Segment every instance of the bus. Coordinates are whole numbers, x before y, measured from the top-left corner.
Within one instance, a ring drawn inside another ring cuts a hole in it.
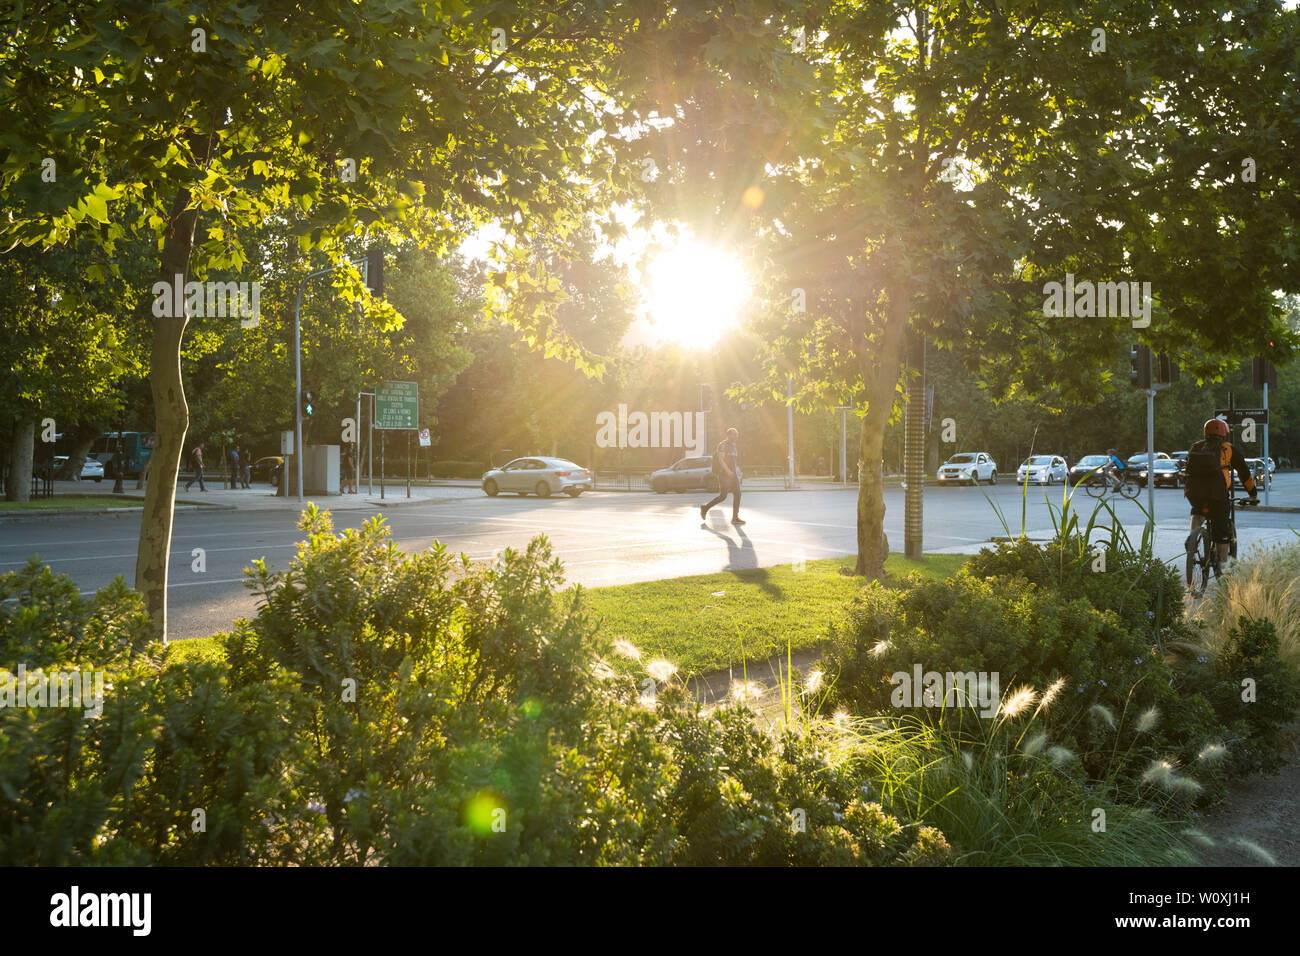
[[[121,434],[124,465],[122,477],[131,478],[139,477],[147,462],[154,447],[156,435],[151,432],[123,431]],[[115,431],[103,433],[92,445],[90,456],[97,459],[104,464],[105,477],[116,478],[115,464],[117,454],[119,433]]]

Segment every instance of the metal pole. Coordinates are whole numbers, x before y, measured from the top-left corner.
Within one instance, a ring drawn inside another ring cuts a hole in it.
[[[357,397],[356,412],[356,416],[354,424],[354,439],[353,472],[352,481],[354,487],[357,483],[357,479],[360,466],[359,447],[359,432],[361,421],[361,393],[359,392]]]
[[[409,500],[411,496],[411,452],[410,429],[406,432],[408,441],[407,444],[407,451],[408,473],[406,487],[406,496]]]
[[[386,430],[381,430],[381,455],[380,496],[382,501],[385,497],[385,462],[386,440]]]
[[[300,309],[303,293],[307,279],[305,277],[300,283],[295,309],[294,330],[295,374],[295,438],[294,453],[297,483],[297,499],[300,504],[303,500],[302,424],[302,395],[301,372],[300,327]]]
[[[1154,405],[1155,389],[1147,389],[1147,491],[1149,518],[1152,528],[1152,539],[1154,548],[1154,534],[1156,517],[1154,506]]]
[[[795,484],[795,458],[793,428],[793,405],[788,402],[787,407],[788,451],[788,465],[789,487],[793,488]],[[792,376],[787,376],[787,398],[793,398],[792,383]]]
[[[846,489],[848,484],[847,479],[847,408],[840,410],[842,411],[841,418],[841,472],[842,484]]]
[[[1269,427],[1267,422],[1268,400],[1268,382],[1263,381],[1263,405],[1266,415],[1266,419],[1263,429],[1264,485],[1264,501],[1266,508],[1269,504],[1269,499],[1271,483],[1271,478],[1268,467],[1269,463]]]
[[[370,414],[369,418],[368,465],[368,485],[369,489],[368,494],[373,497],[374,488],[373,477],[373,441],[375,405],[375,395],[371,392]]]

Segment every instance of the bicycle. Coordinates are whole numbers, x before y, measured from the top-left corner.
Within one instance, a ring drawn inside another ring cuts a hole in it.
[[[1186,559],[1186,580],[1189,590],[1194,597],[1201,597],[1209,586],[1211,572],[1216,580],[1222,576],[1222,571],[1216,539],[1213,519],[1207,515],[1205,522],[1190,535]],[[1237,555],[1237,540],[1235,524],[1235,508],[1237,504],[1248,507],[1258,506],[1258,500],[1247,497],[1235,498],[1229,497],[1228,527],[1229,555],[1234,559]]]
[[[1104,496],[1107,492],[1118,493],[1124,497],[1133,500],[1137,498],[1140,488],[1136,480],[1129,475],[1127,471],[1123,472],[1118,487],[1112,480],[1109,474],[1098,471],[1084,479],[1084,485],[1087,492],[1090,496],[1099,498]]]

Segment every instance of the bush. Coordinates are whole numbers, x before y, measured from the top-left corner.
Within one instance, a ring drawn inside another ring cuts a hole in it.
[[[635,685],[599,666],[600,643],[582,607],[581,590],[557,598],[562,571],[543,538],[489,567],[451,558],[442,547],[407,557],[389,540],[381,518],[341,534],[312,506],[300,522],[307,536],[287,570],[273,573],[259,562],[249,582],[262,599],[258,616],[220,639],[223,653],[182,653],[144,644],[147,627],[138,596],[117,582],[86,602],[68,581],[35,565],[0,579],[0,589],[19,600],[0,606],[0,644],[8,656],[38,667],[103,665],[108,693],[102,717],[65,707],[5,707],[0,718],[0,864],[693,864],[944,863],[951,859],[946,839],[932,827],[901,822],[861,798],[859,782],[805,737],[775,739],[757,729],[752,713],[734,708],[703,715],[674,687],[653,710],[635,704]]]
[[[901,671],[910,677],[917,663],[925,671],[995,673],[1004,696],[1023,686],[1044,695],[1055,686],[1045,721],[1057,743],[1076,752],[1089,779],[1121,781],[1124,795],[1132,797],[1153,760],[1170,758],[1187,763],[1225,732],[1207,701],[1194,695],[1183,697],[1173,684],[1176,674],[1154,646],[1145,627],[1131,631],[1113,611],[1100,611],[1081,597],[1070,599],[1053,590],[1039,588],[1022,577],[981,580],[964,569],[949,580],[924,580],[913,574],[895,591],[872,584],[848,607],[844,621],[830,632],[825,667],[834,678],[827,706],[844,706],[861,715],[896,714],[891,676]],[[936,720],[943,711],[917,706],[903,710],[925,720]],[[959,709],[958,718],[974,729],[986,718]],[[1210,785],[1217,785],[1220,778],[1206,770]]]
[[[437,478],[448,478],[479,479],[485,471],[489,470],[489,466],[483,462],[448,460],[436,460],[430,464],[431,474]]]

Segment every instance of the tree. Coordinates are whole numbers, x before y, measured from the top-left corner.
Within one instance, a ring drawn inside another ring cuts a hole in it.
[[[630,177],[605,162],[610,152],[599,140],[605,110],[589,93],[617,40],[606,11],[567,0],[542,13],[523,2],[321,3],[308,12],[290,0],[103,4],[64,0],[10,13],[2,27],[11,41],[0,57],[7,79],[0,107],[28,119],[0,143],[0,183],[11,211],[0,247],[64,245],[74,236],[93,242],[111,258],[87,277],[101,282],[121,268],[113,255],[138,223],[158,245],[159,281],[203,280],[224,270],[257,281],[262,267],[245,246],[256,228],[276,216],[288,220],[302,248],[338,257],[347,237],[412,237],[440,252],[469,225],[495,218],[521,234],[579,220],[589,211],[592,179],[612,186]],[[190,415],[180,365],[189,306],[154,318],[149,368],[157,431],[135,572],[157,635],[165,639],[167,570],[176,479]],[[142,305],[154,299],[151,289],[138,290]]]
[[[770,309],[757,320],[769,343],[767,396],[781,396],[786,374],[798,370],[800,404],[825,408],[852,396],[861,412],[857,574],[883,576],[881,460],[885,430],[901,399],[906,349],[919,337],[959,353],[996,398],[1020,387],[1033,396],[1053,384],[1068,401],[1090,401],[1111,385],[1110,368],[1131,340],[1172,351],[1194,375],[1217,376],[1270,340],[1281,358],[1291,340],[1272,292],[1294,287],[1295,148],[1296,122],[1277,111],[1295,85],[1296,16],[1264,5],[1224,20],[1218,11],[1136,3],[1000,5],[958,3],[866,4],[833,2],[807,24],[808,50],[820,77],[804,123],[788,131],[798,158],[769,170],[762,219]],[[1066,318],[1047,309],[1047,284],[1068,274],[1090,282],[1147,281],[1155,304],[1150,327],[1134,330],[1130,317]],[[792,309],[796,288],[806,299],[806,313]]]

